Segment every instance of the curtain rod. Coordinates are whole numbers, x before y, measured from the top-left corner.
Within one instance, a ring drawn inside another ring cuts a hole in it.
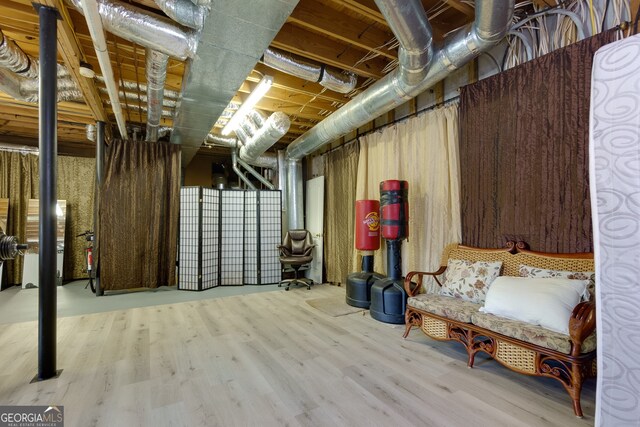
[[[432,110],[445,105],[451,102],[459,100],[460,95],[458,95],[443,101],[436,103],[403,117],[384,124],[379,127],[369,130],[360,134],[358,134],[353,138],[345,142],[337,147],[331,149],[321,154],[322,155],[330,153],[352,142],[357,140],[361,137],[377,131],[384,128],[401,122],[414,117],[424,112]]]

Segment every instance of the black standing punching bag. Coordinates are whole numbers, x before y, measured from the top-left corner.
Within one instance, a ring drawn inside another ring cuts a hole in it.
[[[387,277],[376,281],[371,288],[371,296],[370,313],[372,318],[386,323],[403,324],[405,320],[406,293],[404,289],[404,282],[401,269],[401,242],[408,237],[408,181],[388,180],[380,183],[381,226],[382,236],[385,240],[387,245]]]

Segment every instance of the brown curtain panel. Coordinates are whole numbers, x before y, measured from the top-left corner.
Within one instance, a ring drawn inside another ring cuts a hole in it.
[[[57,199],[67,200],[65,239],[65,248],[63,270],[63,279],[68,280],[88,277],[85,255],[86,240],[76,236],[87,230],[93,230],[93,224],[95,185],[95,158],[85,158],[65,156],[58,156]]]
[[[6,234],[16,236],[20,242],[25,241],[25,232],[28,204],[28,200],[32,198],[38,198],[39,188],[39,157],[33,154],[26,154],[10,151],[0,151],[0,198],[9,198],[9,211]],[[23,257],[19,256],[15,259],[4,263],[7,276],[7,283],[12,285],[21,283],[23,266]]]
[[[325,204],[325,235],[324,252],[326,271],[326,278],[328,282],[339,283],[346,283],[346,276],[354,270],[352,264],[354,250],[354,230],[357,172],[359,149],[358,141],[355,141],[327,154],[325,160],[326,193]]]
[[[556,51],[507,71],[462,88],[460,104],[460,132],[462,240],[464,244],[482,247],[502,247],[509,239],[526,241],[532,249],[549,252],[575,252],[592,251],[592,233],[588,176],[588,160],[590,84],[593,55],[598,48],[615,40],[615,31],[611,30]]]
[[[87,277],[84,249],[85,241],[75,236],[80,233],[93,228],[93,202],[95,190],[94,180],[95,172],[95,159],[64,156],[57,156],[57,199],[67,200],[63,280],[69,280]],[[17,236],[19,241],[25,241],[25,232],[28,204],[28,199],[38,199],[39,189],[39,159],[38,155],[7,151],[0,151],[0,198],[9,198],[9,213],[7,234]],[[12,285],[21,283],[23,264],[23,257],[5,263],[8,274],[7,282]]]
[[[101,286],[106,290],[119,290],[143,287],[155,288],[159,286],[175,284],[179,203],[180,147],[176,144],[114,141],[107,149],[104,181],[100,191],[99,224],[99,255],[98,266],[101,277]]]

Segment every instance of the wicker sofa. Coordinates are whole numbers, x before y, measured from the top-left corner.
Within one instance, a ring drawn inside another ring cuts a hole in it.
[[[522,265],[551,270],[564,271],[594,272],[593,254],[554,254],[534,252],[526,249],[526,244],[510,242],[505,249],[480,249],[455,244],[447,246],[443,253],[441,267],[436,272],[410,272],[406,277],[404,286],[407,293],[406,322],[405,339],[413,327],[418,327],[429,337],[439,340],[450,340],[460,342],[467,350],[469,367],[473,367],[475,354],[484,352],[509,369],[525,374],[553,378],[561,382],[573,401],[573,408],[576,416],[581,417],[580,395],[584,379],[595,375],[596,340],[595,331],[595,306],[593,299],[579,303],[572,311],[568,327],[568,335],[552,331],[536,325],[480,312],[481,304],[433,293],[422,293],[424,279],[430,275],[442,287],[449,260],[484,261],[502,261],[501,275],[519,277]]]

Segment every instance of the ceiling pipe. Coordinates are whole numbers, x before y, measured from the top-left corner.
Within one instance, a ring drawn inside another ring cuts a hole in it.
[[[256,187],[251,182],[242,172],[238,167],[237,149],[235,148],[231,150],[232,162],[232,169],[237,175],[247,186],[249,188],[256,191]]]
[[[255,169],[240,158],[236,157],[236,162],[240,165],[269,189],[272,190],[276,187],[275,186],[255,170]]]
[[[154,0],[155,2],[165,14],[180,24],[193,29],[200,30],[204,25],[204,21],[208,12],[208,8],[195,4],[190,0]]]
[[[92,0],[93,5],[97,4],[96,9],[102,19],[102,24],[106,30],[129,41],[179,59],[184,60],[194,57],[198,42],[198,32],[186,30],[168,19],[158,15],[116,0]],[[84,14],[82,5],[88,0],[66,0],[70,5],[80,12]]]
[[[261,60],[265,65],[288,74],[301,78],[308,81],[315,82],[330,90],[345,94],[351,92],[355,87],[357,83],[357,76],[352,73],[340,70],[336,68],[307,59],[297,55],[286,52],[273,48],[267,48],[262,56]]]
[[[269,117],[250,139],[246,140],[240,150],[239,155],[242,160],[251,162],[264,153],[276,143],[280,138],[286,134],[290,126],[290,120],[288,116],[281,112],[274,112]]]
[[[236,138],[224,136],[212,133],[209,133],[204,141],[205,145],[216,146],[230,148],[237,148],[239,144],[238,140]]]
[[[146,142],[157,142],[158,138],[158,129],[162,114],[164,91],[164,87],[166,80],[167,69],[169,57],[165,54],[151,49],[146,49],[146,68],[147,90],[147,115],[146,138]]]
[[[119,100],[118,89],[113,78],[113,74],[101,18],[98,9],[98,4],[96,0],[79,0],[88,26],[101,70],[104,77],[105,75],[105,82],[111,103],[112,109],[116,119],[121,138],[128,141],[128,136],[126,127],[126,123]]]
[[[477,0],[475,21],[446,39],[444,45],[435,51],[430,66],[423,79],[414,86],[406,83],[411,79],[410,74],[402,70],[404,64],[372,85],[349,102],[290,144],[287,149],[287,158],[291,160],[299,160],[317,149],[398,106],[421,93],[503,39],[509,27],[513,12],[514,0]],[[416,19],[425,19],[427,15],[423,13],[418,16],[407,16],[400,22],[389,23],[392,28],[404,25],[424,30],[429,27],[427,23],[414,24]],[[391,0],[375,0],[381,10],[387,10],[397,1]],[[412,47],[404,48],[403,32],[396,35],[405,51],[410,52]],[[386,20],[404,17],[394,14]],[[415,0],[411,2],[420,5],[419,1]],[[415,4],[409,9],[415,11]]]
[[[210,132],[204,142],[205,146],[213,146],[229,148],[236,148],[242,145],[237,138],[228,137],[212,133]],[[264,153],[251,160],[245,160],[247,163],[254,166],[278,170],[279,166],[277,156],[275,153]]]

